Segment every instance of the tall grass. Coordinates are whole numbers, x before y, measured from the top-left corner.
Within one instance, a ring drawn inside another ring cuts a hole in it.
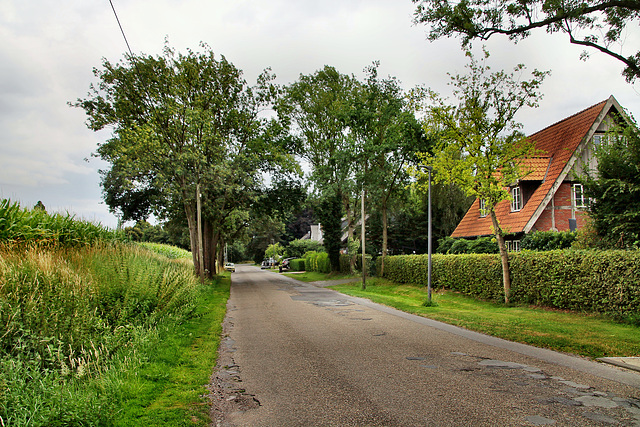
[[[141,363],[136,356],[140,349],[157,338],[157,327],[180,323],[195,311],[199,285],[188,262],[173,261],[139,247],[129,245],[103,244],[71,248],[58,246],[0,245],[0,426],[77,425],[109,425],[116,412],[112,402],[122,384],[118,379],[119,375]]]
[[[72,215],[68,213],[64,215],[59,213],[49,214],[39,208],[31,210],[20,207],[19,203],[6,199],[0,199],[0,242],[11,243],[48,244],[59,244],[65,246],[75,246],[95,243],[99,241],[116,240],[125,240],[124,233],[111,230],[104,226],[87,221],[78,220]]]

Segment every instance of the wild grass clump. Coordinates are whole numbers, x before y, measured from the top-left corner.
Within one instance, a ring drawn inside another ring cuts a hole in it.
[[[19,203],[12,202],[8,199],[0,199],[0,242],[14,244],[49,245],[76,246],[90,244],[101,241],[126,240],[124,233],[111,230],[104,226],[87,221],[79,220],[70,214],[48,214],[44,209],[35,209],[31,210],[20,207]]]
[[[113,401],[122,385],[118,378],[125,371],[135,366],[139,350],[155,340],[158,328],[181,323],[192,316],[195,310],[200,286],[189,263],[172,261],[162,256],[132,245],[107,243],[71,248],[59,246],[0,245],[0,425],[107,425],[115,413]]]
[[[147,242],[140,242],[137,244],[149,250],[165,256],[171,259],[184,259],[191,260],[192,256],[191,252],[181,248],[167,244]]]

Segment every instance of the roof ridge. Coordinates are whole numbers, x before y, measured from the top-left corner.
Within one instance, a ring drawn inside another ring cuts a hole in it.
[[[558,125],[563,122],[567,121],[588,111],[600,105],[605,105],[606,103],[610,98],[608,98],[604,100],[595,104],[569,116],[554,123],[530,135],[529,138],[530,138],[537,134],[541,133],[546,130],[553,127]]]

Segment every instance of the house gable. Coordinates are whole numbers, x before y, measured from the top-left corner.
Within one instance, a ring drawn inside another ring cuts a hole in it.
[[[587,148],[588,143],[599,128],[612,109],[620,113],[624,111],[614,98],[610,96],[608,100],[601,102],[534,134],[529,137],[535,144],[536,149],[541,152],[541,156],[531,159],[526,159],[524,166],[530,169],[531,173],[521,181],[520,185],[525,193],[525,203],[521,210],[512,213],[510,203],[507,199],[496,205],[496,215],[505,233],[527,233],[532,230],[547,207],[554,209],[554,196],[576,165],[577,161]],[[480,217],[479,201],[476,199],[453,233],[451,237],[473,237],[493,234],[491,220],[488,216]],[[545,174],[541,173],[546,161]]]

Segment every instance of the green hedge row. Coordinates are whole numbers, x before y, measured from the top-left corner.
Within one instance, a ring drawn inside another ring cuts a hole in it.
[[[305,259],[301,258],[297,259],[294,259],[290,260],[290,269],[293,271],[305,271]]]
[[[324,273],[331,273],[331,267],[327,252],[308,251],[304,256],[304,264],[307,271],[314,271]]]
[[[512,302],[532,304],[555,308],[604,313],[617,316],[640,316],[640,251],[597,251],[555,250],[557,251],[509,253],[512,284],[510,298]],[[449,289],[486,299],[500,300],[504,298],[500,260],[499,255],[444,255],[434,254],[432,258],[432,287]],[[428,255],[387,256],[384,277],[398,283],[427,284]]]

